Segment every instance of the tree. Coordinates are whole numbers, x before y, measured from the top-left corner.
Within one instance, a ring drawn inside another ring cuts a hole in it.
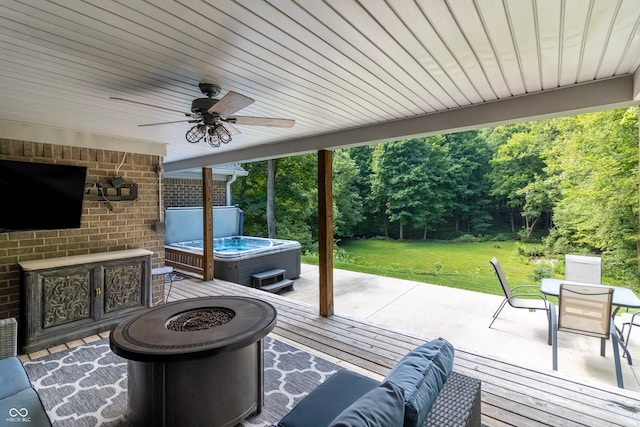
[[[424,139],[413,139],[380,144],[374,149],[373,160],[372,194],[384,209],[390,223],[396,223],[399,227],[399,238],[404,239],[405,226],[421,227],[424,231],[423,237],[436,224],[442,223],[450,206],[451,193],[446,184],[448,180],[447,172],[452,163],[442,143],[442,137],[431,137]]]
[[[264,237],[268,236],[268,231],[266,228],[266,215],[265,215],[267,179],[266,162],[256,162],[241,165],[248,173],[247,177],[242,177],[236,180],[232,185],[233,201],[243,210],[244,216],[244,230],[245,234],[259,237]]]
[[[355,188],[361,199],[363,204],[363,220],[358,223],[354,230],[354,235],[369,236],[374,236],[384,231],[387,223],[386,216],[384,213],[384,208],[381,208],[380,202],[372,193],[372,184],[373,170],[372,170],[374,146],[359,146],[346,149],[349,153],[350,157],[354,162],[359,174],[358,178],[354,184]]]
[[[527,194],[535,194],[524,190],[529,184],[537,180],[544,180],[546,176],[544,171],[545,163],[542,154],[548,147],[550,143],[546,133],[533,130],[530,126],[528,132],[520,132],[512,134],[505,144],[499,146],[491,161],[491,170],[489,174],[492,184],[492,195],[505,199],[509,207],[525,218],[525,233],[527,237],[531,236],[537,220],[543,211],[538,209],[543,206],[532,201],[524,217]],[[515,232],[515,219],[512,215],[512,232]],[[538,193],[536,200],[541,201]],[[542,189],[538,185],[536,189]]]
[[[277,237],[276,229],[275,210],[275,184],[278,159],[269,159],[267,162],[267,189],[266,212],[266,218],[268,234],[268,237],[274,239]]]
[[[358,189],[358,185],[360,176],[360,172],[356,162],[352,159],[348,150],[335,150],[333,158],[333,192],[334,214],[334,235],[338,237],[353,237],[357,226],[364,218],[363,213],[363,201]]]
[[[546,157],[549,171],[558,175],[558,184],[561,195],[554,209],[554,220],[557,235],[576,245],[580,245],[609,253],[608,261],[622,268],[632,266],[639,272],[638,255],[640,248],[638,228],[638,107],[627,108],[555,119],[554,123],[560,134]]]
[[[277,166],[274,170],[273,214],[277,225],[277,233],[279,238],[299,241],[305,250],[310,250],[315,237],[314,232],[317,228],[317,219],[315,210],[317,205],[317,171],[316,156],[311,154],[301,156],[278,159]],[[237,180],[233,185],[234,199],[244,213],[244,224],[245,234],[262,237],[269,235],[267,213],[268,161],[262,161],[242,165],[249,172],[248,176]]]
[[[450,134],[444,136],[445,145],[451,157],[453,164],[449,174],[449,181],[452,192],[452,212],[454,219],[456,232],[460,232],[461,224],[465,225],[465,231],[475,233],[485,232],[490,226],[492,217],[488,212],[492,200],[489,194],[491,185],[487,175],[489,168],[489,162],[493,154],[492,150],[485,140],[479,136],[479,131],[468,131]]]
[[[524,198],[521,214],[525,221],[524,230],[526,240],[530,239],[540,219],[545,212],[551,212],[554,205],[554,199],[548,185],[548,181],[538,175],[534,175],[534,181],[528,184],[523,188],[516,192]]]

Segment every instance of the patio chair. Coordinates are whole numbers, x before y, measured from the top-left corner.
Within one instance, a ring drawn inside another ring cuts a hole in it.
[[[623,337],[625,343],[628,345],[629,340],[632,327],[636,326],[640,327],[640,311],[632,313],[629,320],[624,319],[622,328],[621,332],[621,336]],[[624,332],[627,326],[629,328],[626,337],[624,337]],[[629,316],[629,313],[625,313],[621,316]]]
[[[522,309],[527,309],[530,311],[543,310],[548,313],[548,308],[546,299],[539,292],[539,287],[535,285],[522,285],[511,288],[507,281],[502,269],[497,259],[495,257],[490,261],[494,268],[504,293],[505,298],[493,315],[493,319],[489,325],[489,329],[507,303],[513,308]],[[532,292],[524,293],[520,291],[527,288],[535,288],[538,292]]]
[[[565,280],[573,281],[591,284],[601,284],[601,258],[592,256],[572,255],[567,254],[565,257],[565,271],[564,276]]]
[[[605,341],[611,338],[613,347],[615,368],[618,387],[623,388],[623,381],[621,369],[619,350],[620,341],[612,317],[612,305],[613,289],[605,287],[586,285],[560,284],[558,314],[553,302],[549,302],[550,308],[552,335],[552,369],[558,371],[557,340],[557,332],[562,331],[599,338],[601,339],[601,356],[605,357]],[[631,358],[628,361],[631,366]]]

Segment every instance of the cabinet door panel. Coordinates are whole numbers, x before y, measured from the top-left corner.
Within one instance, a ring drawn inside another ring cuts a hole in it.
[[[73,271],[66,271],[62,270],[53,274],[45,276],[41,276],[42,294],[42,302],[43,310],[42,315],[43,329],[75,321],[87,319],[91,316],[91,295],[90,291],[91,277],[91,272],[87,270]]]
[[[144,305],[142,291],[144,284],[144,275],[143,264],[139,262],[134,264],[123,265],[105,266],[103,271],[104,295],[104,312],[107,313],[131,307]]]

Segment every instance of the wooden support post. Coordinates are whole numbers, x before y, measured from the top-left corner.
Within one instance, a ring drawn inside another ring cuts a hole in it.
[[[318,232],[319,246],[319,299],[320,315],[326,317],[333,315],[334,309],[333,280],[333,213],[332,190],[332,152],[328,150],[320,150],[318,153],[318,208],[319,228]]]
[[[202,175],[203,215],[203,280],[213,280],[214,276],[213,243],[213,191],[212,168],[202,168]]]

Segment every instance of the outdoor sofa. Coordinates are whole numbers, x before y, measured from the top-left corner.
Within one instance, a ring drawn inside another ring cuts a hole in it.
[[[33,388],[21,362],[18,357],[11,357],[0,360],[0,404],[0,413],[2,417],[0,421],[4,421],[18,425],[28,425],[42,427],[51,425],[50,421],[47,414],[37,393]]]
[[[15,341],[16,331],[16,322],[14,318],[0,320],[0,335],[1,339],[0,346],[0,425],[4,421],[8,425],[25,425],[43,427],[52,425],[39,397],[29,379],[21,361],[17,356]]]
[[[454,352],[453,346],[446,340],[439,338],[417,347],[402,358],[381,383],[352,371],[342,370],[335,374],[299,402],[275,427],[372,427],[473,426],[481,426],[480,381],[452,371]]]

